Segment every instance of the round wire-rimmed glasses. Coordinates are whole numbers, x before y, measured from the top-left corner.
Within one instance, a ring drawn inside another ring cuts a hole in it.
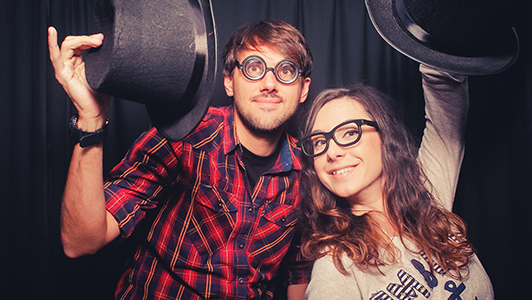
[[[238,67],[247,79],[255,81],[259,80],[263,78],[267,72],[271,70],[274,74],[276,79],[280,82],[284,84],[291,84],[301,75],[301,71],[297,65],[294,61],[288,59],[284,59],[277,63],[275,67],[267,67],[266,63],[262,57],[255,55],[250,55],[243,60],[241,64],[237,61]]]

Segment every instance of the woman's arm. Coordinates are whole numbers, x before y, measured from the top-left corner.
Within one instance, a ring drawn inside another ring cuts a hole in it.
[[[469,96],[467,76],[450,74],[446,72],[432,69],[424,65],[420,65],[425,101],[426,123],[418,159],[424,171],[432,185],[429,189],[436,198],[446,209],[451,210],[454,199],[465,148],[464,138],[469,106]]]

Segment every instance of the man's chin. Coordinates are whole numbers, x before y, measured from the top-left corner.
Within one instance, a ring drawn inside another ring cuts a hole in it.
[[[266,116],[265,118],[253,120],[244,120],[244,124],[252,131],[256,134],[269,134],[276,133],[279,131],[284,129],[284,125],[286,124],[286,119],[285,121],[281,120],[277,120],[268,122],[264,119],[268,118]]]
[[[253,131],[257,133],[265,133],[263,134],[269,133],[273,133],[283,129],[285,122],[278,124],[255,124],[250,126]]]

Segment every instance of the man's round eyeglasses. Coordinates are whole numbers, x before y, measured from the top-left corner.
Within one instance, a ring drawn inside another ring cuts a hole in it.
[[[267,72],[271,70],[274,74],[276,79],[280,82],[284,84],[291,84],[301,75],[301,71],[297,65],[294,61],[288,59],[284,59],[277,63],[275,68],[267,67],[266,63],[260,56],[254,55],[250,55],[243,60],[240,64],[237,60],[238,68],[241,69],[243,74],[247,79],[255,81],[259,80],[263,78]]]
[[[334,127],[331,131],[314,133],[301,139],[298,143],[304,154],[310,157],[316,157],[325,153],[329,147],[329,142],[332,138],[339,146],[348,146],[356,144],[360,140],[362,133],[361,125],[368,125],[378,129],[377,122],[363,119],[356,119],[344,122]]]

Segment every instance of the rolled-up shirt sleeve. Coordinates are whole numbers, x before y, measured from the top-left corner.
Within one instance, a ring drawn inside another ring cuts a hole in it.
[[[110,173],[109,177],[104,184],[104,190],[106,198],[106,208],[116,219],[121,230],[122,237],[127,238],[133,231],[135,227],[146,215],[146,211],[156,208],[158,202],[168,194],[168,187],[172,185],[176,179],[177,173],[177,157],[169,142],[153,130],[143,134],[129,151],[126,156]]]

